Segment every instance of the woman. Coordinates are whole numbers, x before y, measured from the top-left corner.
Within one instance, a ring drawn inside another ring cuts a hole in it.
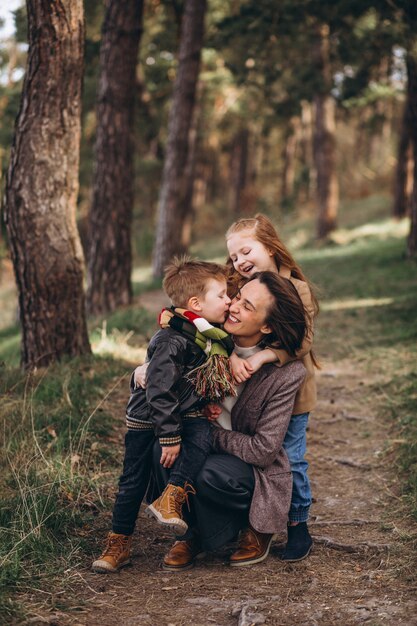
[[[215,550],[233,539],[241,531],[239,545],[229,561],[232,566],[248,565],[262,561],[268,556],[273,534],[285,530],[291,500],[292,480],[288,459],[282,445],[290,420],[296,394],[305,377],[305,368],[299,360],[280,368],[266,364],[238,389],[238,398],[227,398],[217,428],[213,428],[214,454],[209,457],[197,480],[195,498],[191,501],[195,523],[189,523],[192,528],[181,540],[176,542],[164,559],[163,568],[173,570],[182,570],[193,566],[194,560],[201,550]],[[302,344],[306,331],[305,311],[297,293],[290,281],[272,272],[260,272],[242,287],[230,306],[229,314],[224,327],[233,336],[239,357],[246,358],[272,343],[279,344],[289,353],[295,354]],[[155,477],[159,488],[163,487],[165,470],[155,462]]]

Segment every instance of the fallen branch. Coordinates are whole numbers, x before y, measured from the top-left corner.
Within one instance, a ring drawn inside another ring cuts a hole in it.
[[[364,470],[369,470],[373,467],[371,465],[358,462],[348,458],[340,458],[328,457],[328,460],[332,461],[339,464]]]
[[[355,526],[359,526],[371,524],[379,524],[380,520],[351,519],[353,520],[318,520],[310,522],[310,526],[328,526],[332,525],[337,526],[349,526],[351,525]]]
[[[232,611],[232,617],[238,617],[238,626],[253,626],[257,625],[264,624],[266,620],[264,614],[257,612],[257,607],[252,605],[249,603],[242,606],[235,607]]]
[[[341,413],[344,418],[348,420],[357,421],[368,421],[372,420],[372,417],[368,416],[360,416],[348,414],[343,411]]]
[[[342,418],[340,417],[334,417],[336,418],[325,419],[321,419],[321,418],[314,421],[314,424],[320,425],[321,424],[332,424],[341,421]]]
[[[329,548],[333,549],[347,552],[352,553],[360,552],[364,550],[371,549],[378,551],[388,550],[391,547],[390,544],[381,544],[370,542],[360,542],[356,544],[350,544],[340,543],[336,541],[331,538],[323,536],[317,536],[313,535],[313,539],[316,544],[321,544]]]

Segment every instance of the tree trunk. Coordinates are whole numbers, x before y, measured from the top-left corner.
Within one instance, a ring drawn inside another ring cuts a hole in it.
[[[411,199],[411,221],[409,234],[407,242],[407,254],[409,258],[417,258],[417,157],[416,159],[417,151],[417,49],[414,54],[409,53],[407,56],[407,90],[410,107],[410,121],[411,139],[413,147],[414,157],[414,165],[413,188]],[[417,43],[414,47],[417,48]]]
[[[282,156],[283,162],[281,192],[281,202],[283,206],[287,205],[293,200],[294,194],[295,170],[295,160],[297,148],[300,138],[300,119],[294,116],[288,123],[287,132],[284,139],[285,143]]]
[[[247,182],[248,157],[249,139],[249,132],[247,128],[241,128],[236,134],[234,138],[231,151],[230,166],[230,203],[232,214],[236,220],[244,213],[242,205],[243,195]]]
[[[411,203],[411,199],[413,183],[413,153],[411,137],[412,131],[412,119],[410,103],[410,95],[407,94],[400,133],[395,180],[393,212],[393,216],[399,219],[409,214]]]
[[[315,112],[315,123],[313,145],[313,151],[316,174],[316,181],[318,208],[317,236],[321,239],[326,237],[336,226],[339,197],[338,183],[336,173],[335,104],[334,100],[330,94],[331,82],[331,71],[329,53],[329,27],[325,25],[318,29],[318,41],[314,50],[317,70],[321,78],[321,90],[314,96]]]
[[[170,112],[168,126],[168,138],[159,200],[157,229],[153,263],[153,272],[155,277],[161,277],[165,267],[173,255],[181,251],[181,236],[183,224],[183,213],[181,209],[186,192],[186,179],[185,175],[189,146],[189,133],[193,115],[197,83],[199,72],[204,30],[204,20],[206,8],[206,0],[186,0],[184,9],[179,56],[179,64],[173,92],[173,100]]]
[[[195,106],[189,133],[187,162],[184,174],[184,183],[185,189],[183,202],[180,208],[182,213],[181,218],[182,222],[181,239],[181,251],[187,252],[191,242],[192,228],[194,217],[194,207],[193,202],[196,173],[198,146],[198,132],[202,109],[201,107],[202,85],[197,88],[197,102]]]
[[[75,215],[78,190],[78,177],[84,30],[82,0],[52,3],[41,0],[27,0],[29,46],[28,61],[11,154],[6,189],[5,218],[18,290],[22,333],[22,364],[28,367],[46,365],[65,355],[74,356],[90,352],[85,317],[85,306],[83,290],[83,257],[76,226]]]
[[[122,305],[129,304],[132,298],[131,275],[132,258],[131,247],[131,230],[134,196],[134,108],[136,85],[135,79],[138,50],[142,28],[143,0],[109,0],[102,30],[102,41],[100,55],[100,75],[97,110],[97,132],[95,150],[95,165],[92,203],[89,220],[90,228],[90,248],[88,268],[88,286],[87,299],[89,313],[96,314],[111,311]]]
[[[301,116],[300,151],[300,158],[302,166],[302,181],[301,190],[302,188],[301,202],[308,202],[311,198],[316,185],[313,152],[313,123],[312,104],[304,99],[301,103]]]

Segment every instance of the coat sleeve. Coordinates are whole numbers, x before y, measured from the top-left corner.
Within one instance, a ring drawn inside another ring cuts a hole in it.
[[[283,349],[278,348],[273,345],[268,346],[269,349],[274,352],[277,360],[273,363],[277,366],[280,367],[288,363],[302,358],[309,353],[312,347],[314,332],[314,324],[313,322],[315,313],[310,289],[307,283],[301,280],[296,287],[299,296],[303,304],[306,315],[307,332],[300,348],[297,352],[295,356],[291,355]]]
[[[261,413],[256,425],[256,432],[252,435],[248,435],[235,431],[231,431],[219,428],[213,430],[213,442],[216,450],[234,455],[246,462],[262,468],[269,466],[276,458],[285,436],[291,416],[296,393],[304,378],[306,370],[300,361],[280,370],[275,370],[279,381],[273,388],[268,400],[262,408]]]
[[[180,414],[180,405],[176,386],[179,380],[183,375],[185,367],[184,362],[186,349],[182,343],[172,338],[166,338],[158,342],[150,360],[147,372],[146,398],[150,409],[150,418],[153,424],[155,435],[159,438],[161,445],[175,445],[181,442],[182,421]]]

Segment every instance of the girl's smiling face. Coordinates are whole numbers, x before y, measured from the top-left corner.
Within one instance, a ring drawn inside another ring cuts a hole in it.
[[[242,230],[231,234],[227,240],[227,246],[230,258],[236,271],[247,279],[257,272],[262,271],[270,271],[277,272],[278,270],[272,252],[267,249],[263,244],[256,239],[252,230]]]

